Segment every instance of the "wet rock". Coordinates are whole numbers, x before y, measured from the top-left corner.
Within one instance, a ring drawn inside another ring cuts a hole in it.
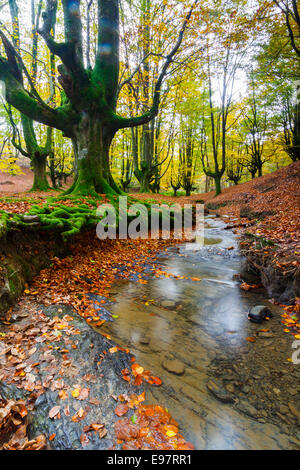
[[[161,306],[164,308],[175,308],[176,304],[174,301],[166,300],[165,300],[161,302]]]
[[[262,323],[265,318],[267,317],[271,318],[273,316],[271,311],[270,310],[270,309],[263,305],[259,305],[254,307],[253,307],[249,310],[248,317],[249,320],[255,323]]]
[[[222,386],[221,382],[220,382],[209,380],[208,384],[207,382],[207,387],[208,389],[216,398],[225,403],[234,403],[234,397]]]
[[[268,332],[258,332],[258,335],[256,335],[260,338],[267,339],[272,338],[275,336],[272,333]]]
[[[251,417],[256,418],[258,417],[258,410],[252,405],[248,402],[244,400],[242,400],[238,403],[237,408],[238,410],[242,412]]]
[[[140,338],[139,343],[142,345],[149,345],[150,343],[150,338],[148,336],[144,336]]]
[[[295,417],[300,418],[300,410],[297,408],[296,407],[293,403],[289,402],[288,405],[289,408],[291,412]]]
[[[97,333],[69,307],[61,306],[62,313],[57,314],[57,307],[43,307],[43,312],[50,317],[54,315],[62,317],[66,314],[72,315],[73,320],[68,322],[78,333],[71,338],[76,343],[77,349],[70,349],[68,356],[71,363],[64,368],[63,380],[64,384],[63,389],[68,392],[68,397],[62,401],[59,397],[58,390],[53,391],[47,387],[44,393],[36,399],[34,411],[30,417],[29,438],[43,433],[47,438],[53,434],[54,438],[50,444],[51,449],[58,450],[74,449],[79,450],[83,448],[80,438],[83,428],[93,423],[105,424],[107,435],[101,439],[98,433],[88,433],[89,443],[83,449],[88,450],[105,450],[112,446],[115,442],[114,424],[118,418],[115,414],[116,403],[111,396],[121,394],[130,395],[136,392],[136,387],[122,379],[122,370],[126,368],[131,369],[130,355],[122,351],[114,354],[107,354],[103,357],[103,351],[108,351],[114,344],[102,335]],[[41,362],[39,370],[39,377],[44,383],[49,375],[49,365],[53,376],[52,383],[62,378],[60,374],[60,352],[54,348],[58,346],[65,347],[63,340],[52,343],[55,360],[50,366],[47,361]],[[9,385],[2,381],[0,385],[0,392],[3,398],[23,398],[31,394],[17,389],[14,385]],[[89,388],[88,398],[83,401],[79,401],[72,397],[71,392],[77,384],[82,388]],[[56,406],[61,406],[60,419],[49,419],[49,411]],[[85,413],[82,419],[77,422],[72,420],[75,414],[82,407]],[[32,357],[33,361],[38,361],[42,345],[37,345],[37,350]],[[143,391],[144,387],[139,387],[139,393]]]
[[[298,438],[289,437],[289,441],[293,444],[294,444],[298,447],[300,448],[300,440],[296,439]]]
[[[235,393],[235,387],[234,385],[230,383],[231,384],[226,385],[225,387],[227,391],[231,393]]]
[[[279,412],[284,415],[288,413],[289,413],[289,409],[288,407],[284,405],[280,405],[279,408]]]
[[[183,363],[176,359],[169,359],[165,358],[162,362],[162,367],[169,372],[176,375],[183,375],[185,371],[185,367]]]

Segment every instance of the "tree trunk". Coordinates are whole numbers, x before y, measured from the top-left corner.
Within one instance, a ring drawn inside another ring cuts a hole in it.
[[[34,174],[34,182],[31,191],[47,191],[50,187],[47,178],[46,169],[46,165],[47,157],[44,156],[39,154],[40,153],[35,153],[31,160]]]
[[[102,123],[100,119],[96,117],[84,117],[80,125],[76,130],[77,152],[77,160],[78,174],[71,188],[67,193],[76,193],[84,195],[99,194],[121,194],[120,190],[114,181],[111,174],[109,164],[109,154],[110,148],[114,134],[110,129],[108,124]]]
[[[141,172],[139,180],[141,186],[140,187],[140,192],[143,193],[149,193],[151,188],[150,189],[150,184],[148,172],[143,173]]]
[[[214,175],[215,184],[216,190],[216,196],[217,196],[222,193],[221,186],[221,176],[219,175]]]

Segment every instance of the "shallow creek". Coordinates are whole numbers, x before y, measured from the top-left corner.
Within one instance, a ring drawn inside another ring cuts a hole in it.
[[[276,406],[286,400],[282,388],[290,386],[284,375],[295,383],[299,383],[299,372],[286,359],[290,353],[292,340],[284,335],[279,310],[271,306],[275,317],[263,326],[250,323],[246,316],[251,306],[264,304],[270,306],[263,291],[247,292],[242,291],[233,276],[241,271],[242,260],[239,254],[236,236],[229,230],[224,230],[225,224],[221,219],[209,217],[206,222],[204,247],[190,250],[184,245],[173,247],[157,258],[161,269],[180,276],[200,278],[201,282],[188,279],[179,279],[149,275],[147,284],[125,280],[117,281],[112,288],[112,296],[115,302],[108,308],[118,319],[106,323],[101,329],[121,346],[130,348],[138,363],[162,379],[163,383],[160,387],[153,386],[147,391],[148,403],[159,402],[165,406],[179,423],[183,434],[198,449],[278,449],[298,448],[296,436],[299,423],[296,416],[280,414]],[[223,385],[225,394],[221,401],[208,390],[207,384],[210,380]],[[259,337],[259,330],[268,327],[272,333]],[[245,338],[257,335],[256,343],[249,343]],[[299,394],[292,397],[293,403],[298,400]],[[283,369],[283,375],[276,373]]]

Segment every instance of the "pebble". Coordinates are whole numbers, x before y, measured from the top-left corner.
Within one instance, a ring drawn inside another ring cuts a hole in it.
[[[226,390],[231,393],[234,393],[235,392],[235,388],[233,384],[229,384],[225,386]]]
[[[293,403],[289,402],[288,405],[289,408],[292,414],[298,418],[300,418],[300,410],[299,410],[295,407]]]
[[[222,385],[211,380],[208,381],[207,386],[208,389],[216,398],[225,403],[234,403],[234,399],[231,394],[230,394],[224,389]]]
[[[169,372],[174,374],[177,375],[183,375],[185,371],[185,367],[183,363],[176,359],[164,359],[162,362],[162,367]]]
[[[145,345],[149,345],[150,341],[150,338],[145,336],[146,337],[141,337],[139,341],[140,344]]]
[[[272,338],[275,336],[271,333],[267,332],[259,332],[258,335],[259,338]]]
[[[252,417],[255,418],[258,416],[258,412],[256,408],[246,401],[245,400],[241,400],[237,407],[239,410]]]
[[[279,410],[281,414],[285,414],[289,413],[289,411],[288,407],[284,405],[280,405],[279,408]]]
[[[173,301],[166,300],[161,302],[161,306],[164,308],[174,308],[176,305],[177,304]]]

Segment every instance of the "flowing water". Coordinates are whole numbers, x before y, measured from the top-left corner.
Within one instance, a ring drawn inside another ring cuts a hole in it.
[[[175,246],[157,258],[162,270],[190,279],[176,279],[172,276],[158,278],[150,275],[146,284],[125,280],[116,282],[112,293],[115,303],[109,309],[118,318],[112,322],[106,322],[101,331],[108,333],[119,345],[129,348],[139,363],[163,380],[162,387],[153,386],[147,393],[149,402],[159,402],[167,408],[179,423],[184,436],[193,443],[196,449],[267,449],[290,448],[289,437],[275,424],[264,419],[261,414],[251,416],[251,409],[247,411],[247,396],[240,391],[234,394],[232,403],[224,403],[215,397],[207,388],[208,381],[212,379],[216,365],[224,363],[228,370],[225,376],[229,384],[236,362],[246,357],[253,346],[245,340],[259,327],[248,322],[247,313],[252,305],[267,304],[263,292],[253,294],[241,290],[233,275],[240,272],[242,263],[235,234],[228,230],[224,230],[225,224],[221,219],[210,217],[206,220],[204,248],[188,250],[186,245]],[[246,413],[240,411],[242,402]],[[202,281],[194,281],[189,278],[198,278]],[[262,373],[261,380],[267,379]],[[260,379],[255,386],[260,387]]]

